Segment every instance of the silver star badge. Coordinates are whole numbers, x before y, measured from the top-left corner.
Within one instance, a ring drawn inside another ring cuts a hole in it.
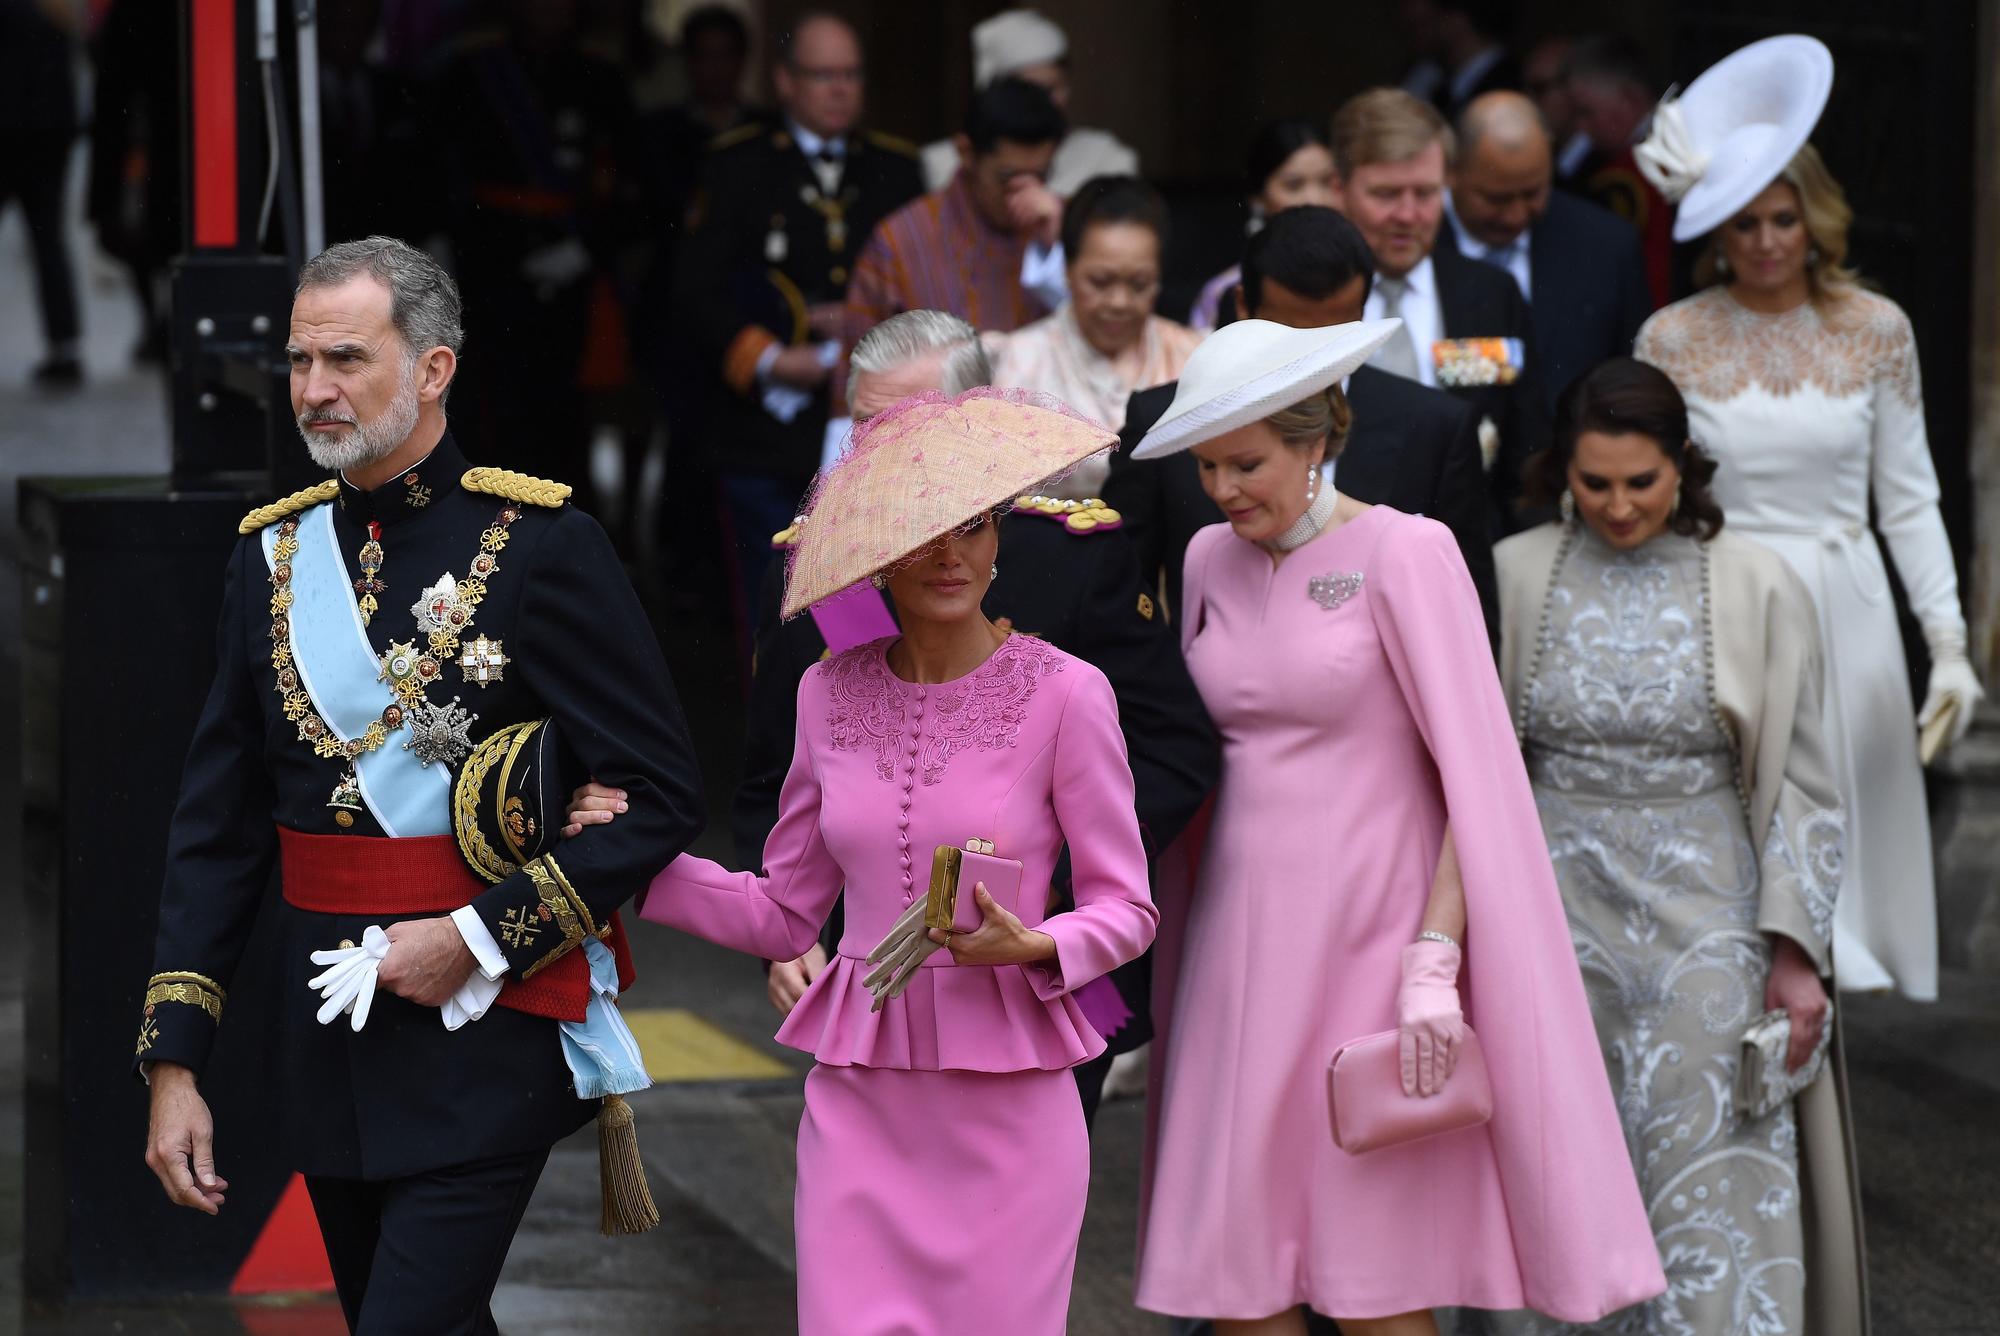
[[[441,631],[456,634],[471,621],[471,609],[464,604],[453,576],[447,571],[438,581],[425,589],[417,602],[409,609],[417,622],[420,632],[426,636]]]
[[[426,769],[436,761],[452,766],[465,758],[473,748],[468,729],[479,717],[460,708],[458,696],[447,705],[438,705],[425,701],[410,706],[406,712],[406,727],[411,736],[403,745]]]
[[[1310,578],[1308,586],[1309,597],[1327,611],[1335,610],[1360,590],[1363,582],[1362,572],[1348,572],[1334,571]]]

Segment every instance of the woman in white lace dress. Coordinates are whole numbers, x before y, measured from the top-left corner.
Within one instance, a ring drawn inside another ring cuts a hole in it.
[[[1704,290],[1655,314],[1641,330],[1635,355],[1667,371],[1687,399],[1695,436],[1720,462],[1714,491],[1733,528],[1782,553],[1815,596],[1826,650],[1825,716],[1832,763],[1850,815],[1848,854],[1836,919],[1833,956],[1840,986],[1847,989],[1898,989],[1914,999],[1934,999],[1937,987],[1936,912],[1930,839],[1915,727],[1956,708],[1955,741],[1983,693],[1966,655],[1966,630],[1925,427],[1917,352],[1909,320],[1892,301],[1863,289],[1844,263],[1851,210],[1809,143],[1767,187],[1713,233],[1696,275]],[[1902,647],[1880,548],[1870,526],[1870,501],[1929,648],[1932,665],[1925,703],[1913,712]]]

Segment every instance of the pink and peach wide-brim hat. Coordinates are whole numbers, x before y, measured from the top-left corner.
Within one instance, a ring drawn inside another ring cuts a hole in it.
[[[904,400],[858,427],[849,451],[820,477],[799,528],[790,556],[782,616],[790,619],[825,598],[909,561],[932,543],[967,528],[1117,442],[1116,435],[1050,397],[1023,390],[980,387],[951,398],[934,391]]]

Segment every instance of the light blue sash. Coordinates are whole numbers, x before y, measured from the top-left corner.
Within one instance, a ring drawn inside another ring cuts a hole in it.
[[[333,505],[325,502],[302,515],[296,533],[298,549],[292,559],[290,626],[294,665],[314,708],[335,737],[343,741],[361,736],[395,698],[380,676],[380,662],[365,632],[332,524]],[[383,747],[355,758],[354,769],[365,804],[386,835],[394,838],[451,834],[449,770],[442,764],[424,768],[394,733]],[[264,527],[260,538],[268,564],[276,568],[275,546],[279,525]]]
[[[636,1039],[613,1001],[616,997],[618,980],[614,954],[602,941],[588,937],[583,944],[591,975],[591,994],[584,1023],[559,1022],[562,1046],[579,1098],[594,1099],[646,1089],[652,1084]]]

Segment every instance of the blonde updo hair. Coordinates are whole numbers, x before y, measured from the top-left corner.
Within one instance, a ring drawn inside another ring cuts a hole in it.
[[[1335,384],[1265,418],[1264,422],[1275,431],[1286,446],[1307,453],[1316,443],[1325,442],[1325,460],[1336,459],[1344,447],[1352,423],[1352,410],[1340,386]]]
[[[1809,142],[1798,151],[1777,178],[1792,185],[1800,201],[1800,211],[1810,244],[1817,250],[1819,259],[1806,267],[1812,302],[1817,306],[1840,299],[1863,284],[1858,272],[1847,266],[1848,235],[1854,214],[1838,181],[1831,174],[1815,147]],[[1696,285],[1706,287],[1725,281],[1718,239],[1711,234],[1695,266]]]

